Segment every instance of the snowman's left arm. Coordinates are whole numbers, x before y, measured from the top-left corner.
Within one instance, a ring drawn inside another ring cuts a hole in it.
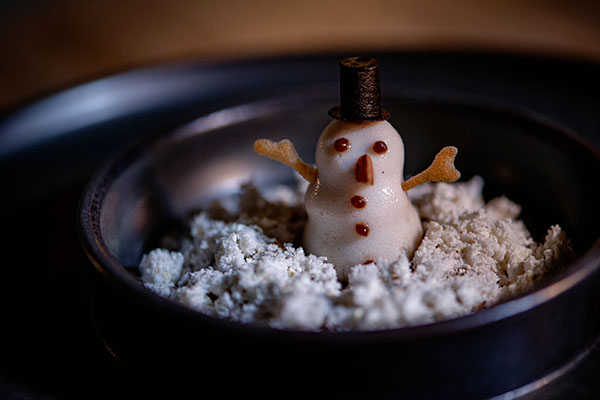
[[[454,182],[458,180],[461,175],[454,165],[454,160],[458,150],[455,146],[447,146],[442,149],[435,157],[431,165],[425,170],[402,183],[402,190],[407,191],[420,184],[428,182]]]

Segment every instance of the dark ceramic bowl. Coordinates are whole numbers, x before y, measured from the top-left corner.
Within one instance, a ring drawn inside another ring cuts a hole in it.
[[[98,273],[94,273],[96,316],[105,341],[121,360],[146,372],[149,382],[168,381],[176,388],[188,385],[215,386],[227,393],[338,395],[342,397],[405,397],[486,398],[508,393],[509,397],[532,390],[568,369],[594,344],[600,333],[600,253],[597,175],[600,170],[600,155],[564,129],[521,111],[497,107],[477,100],[410,97],[386,86],[384,104],[405,142],[407,176],[425,168],[440,148],[451,144],[460,148],[456,163],[463,176],[482,175],[486,183],[484,194],[487,198],[503,194],[523,205],[523,218],[536,239],[540,241],[549,225],[560,224],[573,242],[577,259],[558,275],[546,281],[536,290],[499,305],[463,317],[421,326],[373,332],[321,333],[286,331],[236,323],[202,315],[152,293],[141,284],[135,269],[143,253],[154,246],[159,235],[214,198],[235,191],[241,183],[253,179],[259,186],[292,181],[290,169],[255,155],[251,145],[256,138],[291,138],[306,161],[312,162],[317,137],[328,122],[327,110],[338,102],[336,88],[309,88],[213,113],[139,143],[106,164],[91,181],[81,202],[80,225],[84,248]]]

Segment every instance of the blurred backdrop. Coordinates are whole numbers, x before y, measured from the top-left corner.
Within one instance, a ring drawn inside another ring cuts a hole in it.
[[[566,0],[438,0],[377,0],[363,1],[341,0],[316,1],[304,0],[209,0],[205,1],[183,0],[17,0],[0,2],[0,110],[9,108],[46,93],[96,77],[146,64],[188,59],[221,60],[333,51],[381,50],[482,50],[518,52],[600,60],[600,1]]]

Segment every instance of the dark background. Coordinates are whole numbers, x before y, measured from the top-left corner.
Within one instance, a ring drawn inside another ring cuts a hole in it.
[[[600,60],[600,2],[593,0],[490,0],[372,0],[367,2],[348,0],[256,0],[181,0],[175,1],[143,0],[21,0],[0,2],[0,109],[57,89],[126,68],[174,60],[225,60],[319,52],[344,52],[367,47],[370,51],[483,49],[534,54],[546,54]]]

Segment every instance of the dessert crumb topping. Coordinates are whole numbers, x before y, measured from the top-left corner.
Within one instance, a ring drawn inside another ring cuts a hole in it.
[[[302,204],[302,189],[278,186],[262,192],[247,183],[237,196],[216,201],[210,209],[194,216],[189,222],[188,232],[182,238],[166,237],[163,244],[174,251],[158,248],[143,256],[139,266],[142,282],[153,291],[205,314],[242,322],[267,325],[276,328],[321,331],[374,330],[416,325],[460,316],[486,308],[531,289],[545,277],[565,266],[571,256],[570,245],[564,231],[557,225],[550,227],[542,243],[535,243],[523,222],[519,220],[520,206],[503,196],[485,203],[481,194],[483,179],[475,177],[468,181],[451,185],[444,183],[427,183],[412,190],[409,194],[424,224],[424,237],[410,261],[404,253],[398,259],[359,263],[351,269],[343,286],[334,267],[326,258],[305,253],[300,244],[306,217]]]

